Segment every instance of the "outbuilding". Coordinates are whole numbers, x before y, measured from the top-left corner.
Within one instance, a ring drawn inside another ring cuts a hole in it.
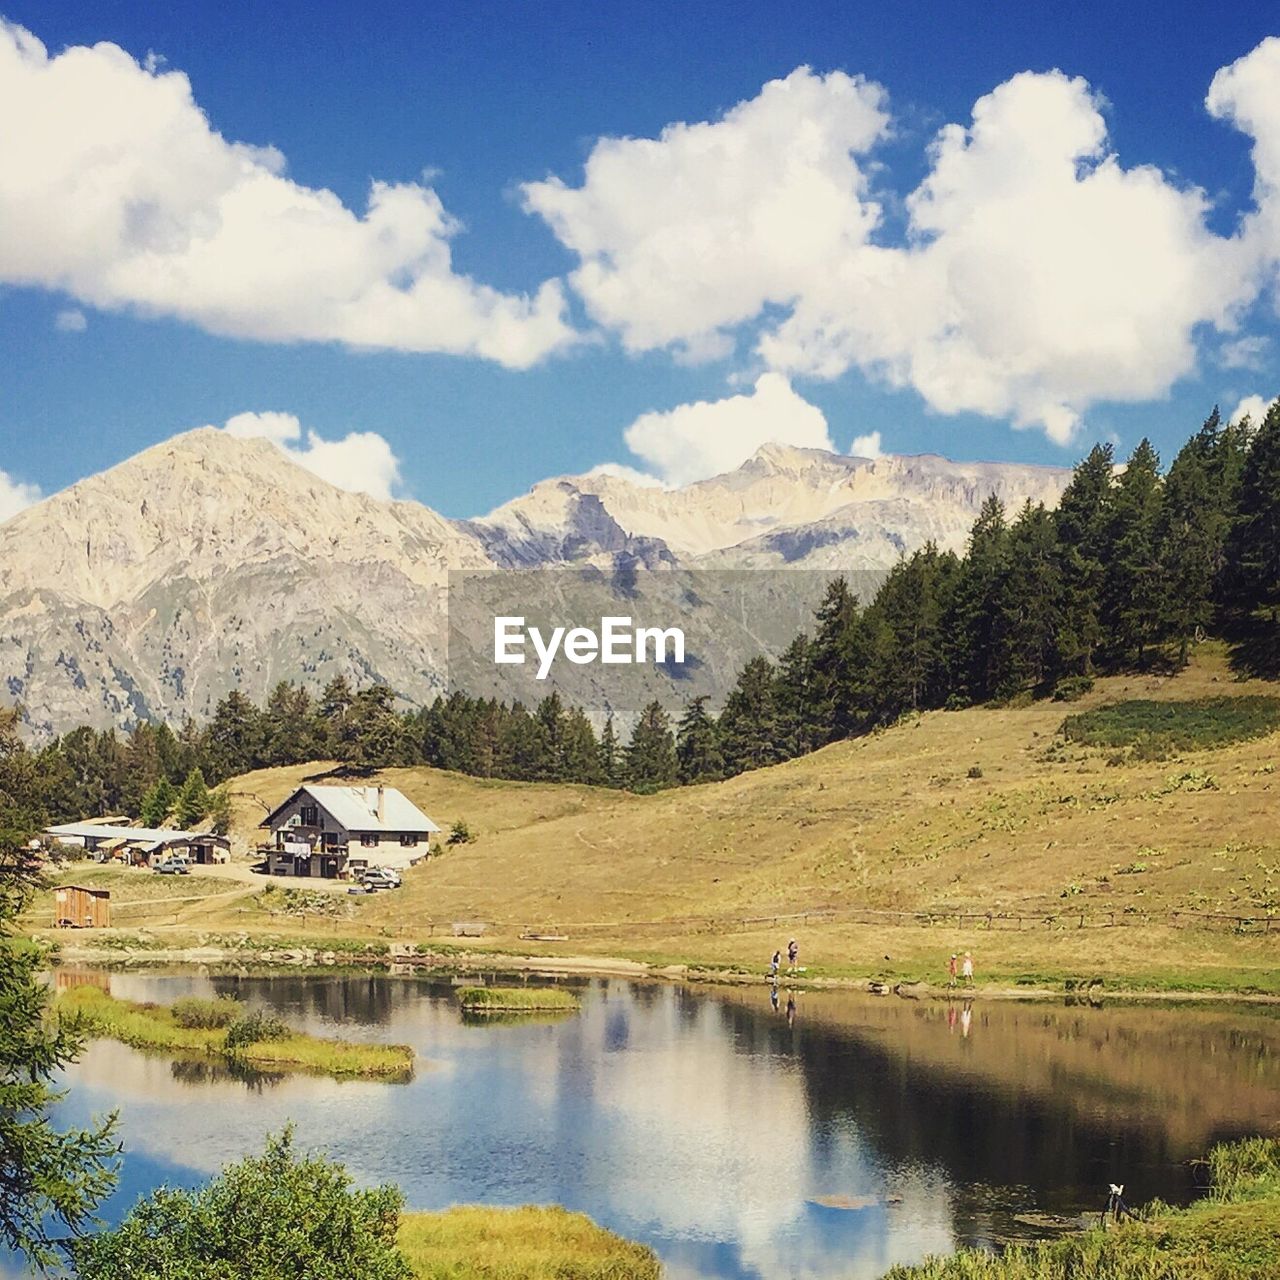
[[[71,885],[57,886],[54,892],[54,928],[105,928],[110,926],[110,890]]]
[[[169,857],[182,856],[194,863],[204,865],[229,862],[230,842],[227,837],[211,832],[194,832],[171,829],[137,827],[89,820],[47,827],[44,834],[55,843],[82,848],[88,853],[98,855],[100,860],[119,860],[128,865],[152,865]]]

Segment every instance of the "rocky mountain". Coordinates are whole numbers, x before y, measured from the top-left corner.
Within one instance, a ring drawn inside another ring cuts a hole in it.
[[[646,567],[656,569],[795,568],[881,571],[928,539],[959,550],[983,498],[994,491],[1013,509],[1027,499],[1055,504],[1070,473],[1060,469],[992,464],[956,464],[937,457],[860,459],[770,445],[734,472],[671,491],[602,472],[549,480],[479,520],[449,520],[415,502],[384,502],[331,487],[263,440],[243,440],[209,427],[177,437],[24,510],[0,527],[0,697],[24,705],[32,734],[44,738],[80,723],[127,726],[142,718],[203,719],[229,690],[239,688],[258,702],[281,679],[301,680],[316,689],[338,673],[358,684],[384,679],[411,705],[428,700],[444,686],[447,588],[450,570]]]

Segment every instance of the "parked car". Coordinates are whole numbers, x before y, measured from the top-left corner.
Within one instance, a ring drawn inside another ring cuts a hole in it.
[[[367,887],[393,889],[401,887],[402,882],[399,874],[391,869],[380,867],[369,867],[361,874],[361,882]]]
[[[157,873],[163,875],[189,875],[190,871],[186,861],[174,858],[169,858],[155,865],[153,869]]]

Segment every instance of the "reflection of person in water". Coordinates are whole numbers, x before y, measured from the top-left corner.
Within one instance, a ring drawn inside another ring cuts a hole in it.
[[[968,1038],[970,1032],[972,1011],[972,1006],[971,1002],[966,1001],[963,1007],[960,1017],[961,1032],[963,1038]]]
[[[776,1013],[779,1009],[779,994],[777,985],[776,984],[771,987],[770,994],[770,1001],[772,1009]]]
[[[947,1010],[947,1022],[950,1033],[954,1033],[957,1020],[957,1012],[954,1004],[949,1003]]]
[[[789,992],[786,1004],[786,1016],[788,1025],[794,1025],[796,1014],[796,1001],[793,993]]]

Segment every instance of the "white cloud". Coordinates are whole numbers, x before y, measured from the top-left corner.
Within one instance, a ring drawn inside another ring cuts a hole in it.
[[[763,445],[773,442],[800,447],[833,450],[826,420],[821,410],[798,395],[784,376],[767,372],[759,377],[751,394],[736,395],[719,401],[684,404],[669,411],[645,413],[629,426],[623,435],[630,450],[651,465],[665,484],[678,486],[737,468]]]
[[[1229,424],[1236,424],[1247,415],[1256,427],[1262,423],[1271,405],[1275,402],[1275,398],[1267,399],[1258,394],[1252,394],[1241,399],[1228,418]]]
[[[81,333],[87,329],[87,320],[83,313],[76,309],[66,309],[60,311],[56,314],[54,324],[57,331],[67,333]]]
[[[850,446],[849,452],[851,456],[872,459],[881,457],[883,452],[882,447],[881,432],[877,431],[855,437]]]
[[[4,471],[0,469],[0,522],[5,521],[27,507],[39,501],[42,496],[41,490],[36,486],[16,479]]]
[[[0,19],[0,141],[0,281],[63,290],[96,307],[176,317],[216,334],[269,341],[334,341],[360,347],[479,355],[513,367],[527,367],[572,340],[559,282],[547,281],[532,298],[503,294],[452,271],[449,241],[460,230],[433,190],[421,184],[373,182],[365,213],[350,211],[331,191],[296,184],[285,175],[285,158],[273,148],[230,142],[215,132],[194,99],[188,78],[151,57],[142,65],[116,46],[71,47],[52,58],[33,34]]]
[[[399,461],[386,439],[374,432],[353,432],[338,440],[326,440],[313,430],[304,428],[296,415],[277,412],[246,412],[231,417],[221,429],[238,438],[263,438],[272,442],[290,458],[329,483],[347,491],[364,493],[381,500],[391,500],[400,482]]]
[[[596,477],[600,476],[621,479],[635,486],[648,488],[663,487],[663,482],[658,478],[650,474],[622,464],[614,463],[605,463],[594,466],[584,474],[588,477]]]
[[[767,304],[789,305],[836,261],[865,240],[878,219],[878,207],[865,201],[865,178],[852,156],[865,152],[886,130],[882,88],[836,71],[823,77],[802,66],[785,79],[769,82],[755,99],[739,104],[716,123],[672,124],[657,139],[605,138],[596,143],[586,163],[583,186],[571,189],[556,177],[523,186],[526,209],[543,217],[581,261],[571,280],[596,321],[618,332],[631,351],[674,346],[697,356],[721,356],[732,346],[726,331],[757,314]]]
[[[930,148],[928,176],[906,200],[906,242],[889,245],[862,158],[888,130],[881,89],[838,73],[822,77],[803,67],[712,123],[671,125],[656,139],[603,139],[595,145],[577,189],[555,179],[525,186],[526,202],[582,260],[570,279],[594,317],[636,351],[679,345],[693,354],[720,354],[744,322],[764,323],[757,349],[768,367],[788,374],[835,378],[856,367],[917,391],[934,411],[1005,417],[1066,443],[1090,404],[1157,398],[1196,366],[1196,327],[1211,324],[1229,333],[1257,291],[1254,251],[1238,237],[1218,237],[1206,225],[1207,199],[1200,190],[1177,185],[1152,166],[1125,168],[1110,150],[1100,101],[1085,82],[1057,72],[1018,74],[975,103],[970,126],[947,125]],[[1259,80],[1257,112],[1272,111]]]
[[[1263,335],[1243,337],[1223,343],[1218,354],[1219,363],[1226,368],[1259,371],[1264,367],[1270,347],[1270,339]]]

